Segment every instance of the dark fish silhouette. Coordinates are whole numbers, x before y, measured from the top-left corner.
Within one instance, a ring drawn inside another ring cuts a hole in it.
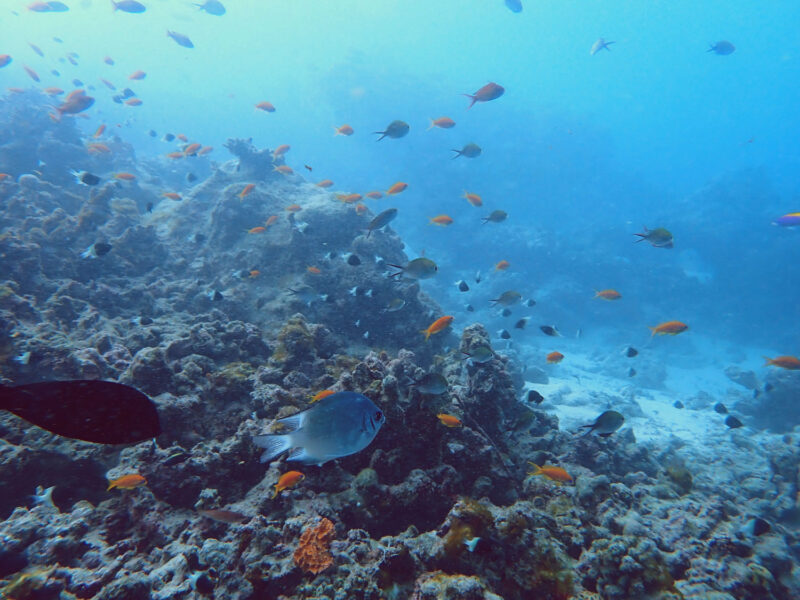
[[[43,382],[11,387],[0,386],[0,409],[8,411],[39,427],[61,436],[101,444],[124,444],[141,442],[158,436],[162,431],[155,405],[145,394],[131,387],[119,383],[93,380],[71,380],[65,381]]]

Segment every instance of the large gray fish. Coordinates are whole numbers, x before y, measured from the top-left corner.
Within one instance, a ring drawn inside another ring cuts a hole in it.
[[[278,421],[292,430],[286,434],[270,434],[253,437],[253,441],[257,446],[265,449],[260,459],[262,463],[269,461],[290,449],[288,460],[321,466],[326,462],[359,452],[371,443],[385,421],[385,415],[370,399],[361,394],[348,391],[333,394],[320,400],[311,408]]]

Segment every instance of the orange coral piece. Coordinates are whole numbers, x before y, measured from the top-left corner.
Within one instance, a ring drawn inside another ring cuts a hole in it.
[[[298,547],[293,556],[295,564],[303,569],[316,575],[326,569],[333,564],[333,558],[329,550],[331,544],[334,538],[334,524],[328,519],[323,517],[318,525],[306,528],[301,535]]]

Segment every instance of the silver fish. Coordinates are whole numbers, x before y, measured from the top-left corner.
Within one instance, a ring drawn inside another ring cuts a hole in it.
[[[270,434],[253,437],[255,445],[265,449],[260,459],[262,463],[269,461],[290,449],[288,460],[321,466],[328,461],[359,452],[371,443],[385,421],[385,414],[367,397],[351,391],[346,391],[333,394],[319,401],[311,408],[278,421],[292,430],[286,434]]]

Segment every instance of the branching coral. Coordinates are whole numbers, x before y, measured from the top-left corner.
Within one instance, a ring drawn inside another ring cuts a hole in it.
[[[324,518],[315,526],[308,527],[301,535],[298,548],[294,553],[294,563],[303,569],[316,575],[326,569],[333,564],[333,558],[329,550],[334,537],[334,525],[330,520]]]

